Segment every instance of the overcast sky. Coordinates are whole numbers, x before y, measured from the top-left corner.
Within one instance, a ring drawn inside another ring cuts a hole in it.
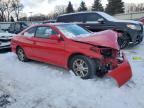
[[[22,0],[22,4],[23,3],[25,7],[24,9],[24,13],[27,13],[29,15],[31,14],[28,12],[33,12],[33,14],[40,13],[47,14],[52,12],[53,10],[54,12],[54,7],[57,5],[67,5],[68,3],[68,1],[71,1],[74,5],[75,6],[79,6],[79,5],[82,0],[26,0]],[[144,2],[143,0],[122,0],[126,3],[142,3],[142,1]],[[92,5],[94,0],[84,0],[82,1],[86,1],[85,2],[87,6],[91,6]],[[102,4],[105,6],[107,4],[107,0],[102,0]]]

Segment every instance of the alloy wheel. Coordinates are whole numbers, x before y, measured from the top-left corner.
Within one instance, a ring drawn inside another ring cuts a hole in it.
[[[24,61],[25,59],[25,55],[23,49],[19,48],[17,52],[18,57],[20,61]]]
[[[88,73],[89,70],[88,67],[87,63],[83,60],[81,59],[76,59],[73,64],[73,69],[76,75],[81,77],[85,77]]]

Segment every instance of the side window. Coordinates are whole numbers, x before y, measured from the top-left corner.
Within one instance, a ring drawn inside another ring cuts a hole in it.
[[[84,20],[84,14],[75,14],[77,15],[73,15],[72,20],[72,22],[83,22]]]
[[[95,14],[87,14],[87,22],[97,22],[97,20],[101,18],[99,15]]]
[[[61,22],[71,22],[71,17],[68,15],[63,17],[63,21]]]
[[[29,29],[22,34],[27,37],[31,37],[35,35],[35,32],[37,27],[33,27]]]
[[[48,38],[52,35],[57,34],[56,32],[49,27],[38,27],[36,31],[36,35],[34,36],[41,38]]]
[[[72,19],[71,15],[66,15],[64,16],[58,17],[57,22],[64,22],[68,23],[69,22],[73,22],[71,21]]]

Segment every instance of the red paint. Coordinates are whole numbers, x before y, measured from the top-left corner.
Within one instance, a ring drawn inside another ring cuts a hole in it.
[[[106,47],[110,47],[114,49],[119,49],[119,45],[117,43],[117,33],[111,30],[107,30],[105,31],[104,31],[97,33],[90,34],[92,35],[89,37],[84,37],[86,38],[82,37],[80,37],[82,38],[78,37],[73,40],[77,40],[77,41],[89,43],[94,45],[98,45]]]
[[[97,33],[92,33],[91,36],[88,37],[68,39],[64,34],[62,34],[56,26],[54,26],[58,24],[45,24],[41,25],[34,25],[37,26],[48,26],[52,28],[54,30],[59,33],[62,39],[62,40],[59,39],[54,35],[50,38],[49,39],[33,37],[26,37],[22,35],[27,29],[22,32],[13,38],[12,41],[11,45],[12,47],[12,51],[16,53],[16,47],[19,46],[23,48],[27,57],[31,59],[48,63],[52,64],[68,69],[68,62],[70,57],[74,54],[81,54],[90,57],[94,59],[97,59],[102,62],[101,63],[102,65],[106,65],[106,64],[111,62],[112,64],[112,70],[107,74],[117,80],[117,81],[119,85],[120,86],[126,82],[131,78],[131,71],[130,66],[126,60],[125,57],[121,64],[119,63],[117,59],[119,48],[117,41],[117,33],[113,31],[109,30]],[[109,58],[104,58],[102,54],[101,55],[101,50],[105,48],[109,48],[112,49],[113,55],[113,57]]]
[[[129,80],[131,79],[132,75],[132,73],[130,65],[126,59],[124,55],[123,53],[123,59],[124,59],[123,63],[120,64],[119,67],[118,67],[113,70],[109,71],[110,72],[106,75],[111,77],[114,78],[117,82],[117,83],[119,86],[120,87],[124,84]]]
[[[143,23],[144,26],[144,17],[138,20]]]

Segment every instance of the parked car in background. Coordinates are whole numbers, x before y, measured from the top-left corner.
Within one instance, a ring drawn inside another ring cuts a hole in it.
[[[11,23],[13,22],[0,22],[0,29],[4,31],[8,31],[9,28]]]
[[[8,27],[8,32],[11,33],[17,34],[21,32],[23,30],[27,28],[29,26],[24,22],[13,22],[12,24],[11,22],[9,29]]]
[[[12,39],[11,43],[12,49],[12,51],[16,53],[20,61],[25,62],[29,60],[30,59],[44,62],[52,64],[68,69],[72,70],[75,74],[75,75],[79,76],[84,79],[88,79],[93,77],[94,75],[101,76],[101,77],[105,75],[109,76],[113,78],[117,81],[118,85],[121,86],[129,80],[132,76],[131,68],[127,60],[124,55],[124,53],[119,52],[119,47],[117,41],[117,33],[111,30],[109,30],[97,33],[93,33],[88,31],[77,25],[73,24],[62,24],[51,23],[47,24],[43,24],[32,26],[23,31]]]
[[[101,31],[109,29],[116,31],[120,34],[118,38],[118,42],[121,48],[125,48],[129,43],[135,44],[139,44],[143,39],[143,26],[140,22],[136,21],[128,20],[119,20],[103,12],[77,12],[79,13],[74,13],[66,14],[59,16],[58,17],[56,21],[57,22],[75,23],[83,27],[92,31],[95,32]]]
[[[144,17],[143,17],[139,19],[138,20],[143,23],[144,26]]]
[[[11,40],[14,35],[15,37],[15,34],[9,33],[4,31],[0,29],[0,50],[7,49],[11,48],[10,47]]]

